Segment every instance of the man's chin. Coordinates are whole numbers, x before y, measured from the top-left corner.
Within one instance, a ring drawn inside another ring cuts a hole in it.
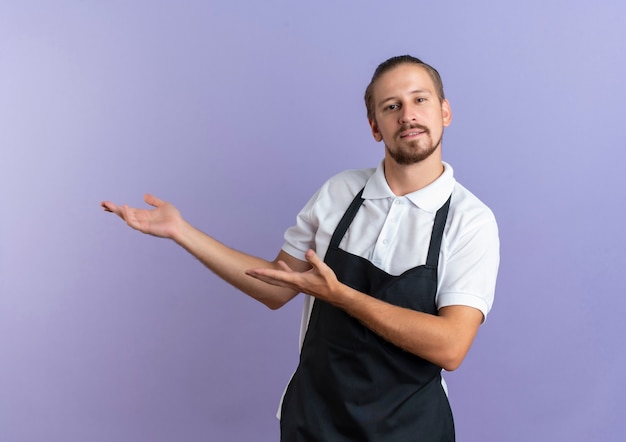
[[[408,152],[404,151],[393,151],[387,147],[387,151],[389,155],[397,164],[402,165],[411,165],[419,163],[425,160],[431,156],[435,152],[436,148],[432,148],[427,150],[412,150]]]

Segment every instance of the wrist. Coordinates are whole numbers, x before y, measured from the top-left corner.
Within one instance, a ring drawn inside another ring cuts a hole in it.
[[[360,293],[348,286],[340,282],[337,282],[337,287],[333,291],[333,300],[334,300],[333,304],[337,307],[347,311],[351,310],[354,306],[357,301],[357,297]]]
[[[193,231],[193,227],[187,222],[183,218],[182,217],[169,236],[173,241],[182,246],[188,243]]]

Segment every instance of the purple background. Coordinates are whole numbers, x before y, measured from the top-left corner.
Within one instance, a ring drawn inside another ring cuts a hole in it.
[[[625,192],[626,6],[621,0],[492,2],[487,0],[426,2],[158,1],[1,1],[0,9],[0,441],[105,441],[276,441],[279,429],[274,415],[281,392],[296,364],[301,297],[275,313],[231,289],[172,243],[138,234],[97,206],[102,199],[139,206],[146,191],[175,203],[191,222],[233,247],[273,259],[298,210],[325,179],[343,169],[376,166],[383,154],[368,129],[361,95],[376,65],[389,56],[411,52],[441,71],[455,118],[444,139],[444,158],[455,167],[457,178],[494,209],[501,229],[502,261],[494,308],[461,369],[447,376],[460,441],[622,441],[626,432],[624,367],[625,291],[617,272],[624,273],[626,236]]]

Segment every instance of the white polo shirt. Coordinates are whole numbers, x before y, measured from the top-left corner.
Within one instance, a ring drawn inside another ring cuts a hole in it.
[[[340,244],[341,249],[367,259],[382,270],[393,275],[399,275],[411,268],[425,264],[436,211],[452,196],[449,212],[440,250],[436,302],[438,308],[453,305],[471,306],[481,311],[486,319],[493,302],[499,259],[499,241],[496,220],[490,209],[454,179],[452,167],[444,162],[444,173],[429,186],[407,195],[399,197],[393,194],[386,181],[382,163],[375,169],[349,170],[330,178],[313,196],[298,215],[296,225],[286,230],[283,251],[303,261],[306,250],[312,248],[322,259],[326,253],[333,232],[355,195],[365,186],[362,197],[364,201]],[[306,332],[314,298],[305,294],[300,336],[300,347]]]

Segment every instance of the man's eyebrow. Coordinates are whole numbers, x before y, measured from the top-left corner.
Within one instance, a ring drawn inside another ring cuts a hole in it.
[[[408,94],[413,95],[433,95],[433,94],[430,90],[426,89],[417,89],[412,91]],[[395,100],[399,97],[393,96],[391,96],[386,98],[379,101],[378,106],[381,106],[387,102]]]

